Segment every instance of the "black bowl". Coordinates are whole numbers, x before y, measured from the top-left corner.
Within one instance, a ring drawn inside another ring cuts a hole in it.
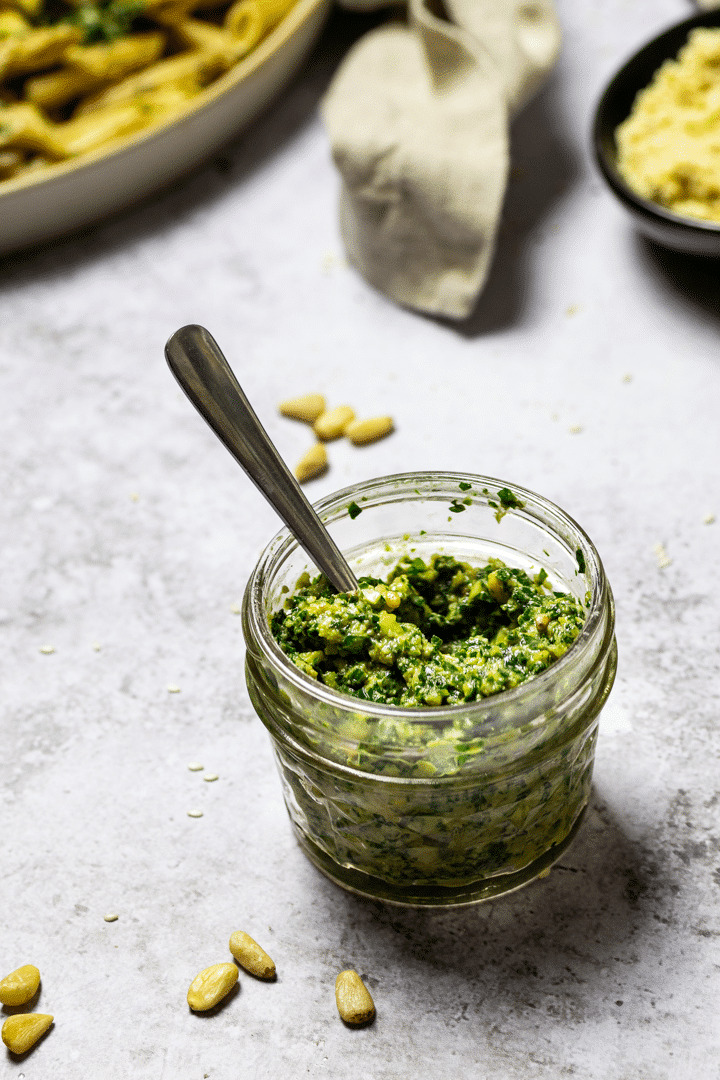
[[[672,27],[651,41],[623,65],[609,84],[596,108],[593,131],[594,146],[597,163],[611,189],[632,217],[637,228],[652,240],[672,249],[691,254],[720,258],[720,225],[680,216],[633,192],[618,172],[615,130],[629,115],[637,93],[650,83],[655,72],[666,59],[675,58],[687,40],[689,32],[697,27],[720,27],[720,9],[687,19]]]

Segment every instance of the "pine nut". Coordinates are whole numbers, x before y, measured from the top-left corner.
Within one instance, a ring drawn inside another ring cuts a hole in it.
[[[295,475],[299,482],[303,483],[320,475],[327,467],[327,453],[325,447],[322,443],[318,442],[305,454],[296,467],[295,471]]]
[[[346,970],[337,975],[335,989],[336,1003],[340,1017],[345,1023],[356,1025],[368,1023],[375,1016],[375,1006],[372,998],[357,972],[353,970]]]
[[[48,1029],[54,1020],[53,1015],[26,1013],[11,1016],[4,1022],[1,1033],[3,1041],[10,1051],[16,1054],[24,1054],[33,1046]]]
[[[393,430],[394,424],[391,416],[379,416],[362,420],[354,420],[345,428],[345,435],[354,445],[362,445],[377,440],[386,436]]]
[[[210,966],[199,973],[190,985],[187,995],[187,1003],[193,1011],[207,1011],[224,999],[238,980],[238,970],[235,964],[227,963],[221,963]]]
[[[237,931],[230,936],[229,949],[236,960],[245,970],[259,978],[271,980],[275,978],[276,974],[275,964],[265,951],[245,932]]]
[[[326,408],[326,401],[323,395],[317,394],[308,394],[282,402],[279,406],[280,413],[285,416],[312,424],[316,421]]]
[[[29,964],[20,967],[6,976],[0,982],[0,1003],[9,1006],[18,1006],[23,1005],[30,1001],[37,991],[40,984],[40,972],[36,966]]]
[[[355,411],[349,405],[340,405],[331,410],[322,413],[312,426],[318,438],[327,441],[336,439],[343,435],[347,427],[355,418]]]
[[[491,571],[487,579],[487,585],[489,593],[497,602],[501,604],[508,600],[509,596],[502,581],[494,571]]]

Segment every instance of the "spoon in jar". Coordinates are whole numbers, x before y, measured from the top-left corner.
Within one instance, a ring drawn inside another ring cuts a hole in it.
[[[169,367],[188,398],[271,505],[317,567],[339,592],[354,592],[359,588],[356,577],[258,419],[221,350],[210,333],[200,325],[188,325],[175,332],[164,347]]]

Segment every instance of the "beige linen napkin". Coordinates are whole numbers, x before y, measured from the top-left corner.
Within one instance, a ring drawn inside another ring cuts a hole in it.
[[[399,303],[434,314],[461,319],[470,314],[483,287],[490,265],[509,169],[509,119],[541,85],[556,59],[560,37],[553,0],[446,0],[447,20],[433,13],[431,0],[408,0],[407,23],[391,23],[365,35],[349,53],[334,78],[321,107],[334,158],[342,176],[340,216],[342,234],[349,259],[371,284]],[[383,0],[344,0],[345,6],[366,10],[380,6]]]

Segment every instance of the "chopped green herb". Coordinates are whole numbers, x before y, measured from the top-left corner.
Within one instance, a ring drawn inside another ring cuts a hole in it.
[[[357,503],[353,501],[348,506],[348,513],[351,519],[357,518],[362,512],[361,508],[359,507]]]
[[[128,34],[136,20],[143,15],[145,7],[143,0],[112,0],[96,3],[91,0],[83,0],[72,14],[62,21],[79,27],[83,34],[83,45],[98,42],[111,42]]]
[[[523,508],[526,504],[518,498],[509,488],[502,488],[497,491],[497,496],[502,505],[507,508]]]
[[[576,557],[578,568],[580,573],[584,573],[586,569],[586,562],[582,551],[578,548],[576,551]]]
[[[472,485],[470,483],[466,482],[460,482],[458,486],[461,491],[467,491],[471,490]]]

